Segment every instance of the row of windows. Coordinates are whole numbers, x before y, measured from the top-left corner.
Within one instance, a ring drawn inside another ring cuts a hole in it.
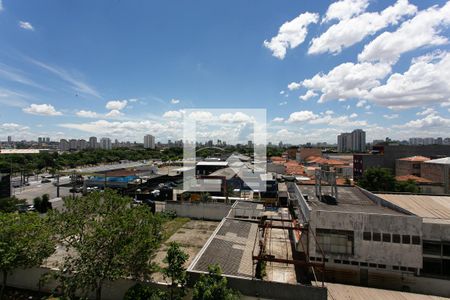
[[[363,262],[344,260],[334,259],[333,262],[337,264],[353,265],[354,266],[366,267],[382,269],[387,269],[388,267],[384,264],[379,264]],[[393,271],[394,270],[398,270],[411,272],[416,273],[417,269],[415,268],[399,266],[392,266]],[[310,257],[310,260],[313,261],[322,262],[322,258],[320,257]],[[329,262],[328,258],[324,258],[324,262]]]
[[[395,234],[386,233],[374,232],[363,232],[363,240],[370,241],[379,241],[396,243],[409,244],[420,245],[421,241],[420,236],[415,236]]]

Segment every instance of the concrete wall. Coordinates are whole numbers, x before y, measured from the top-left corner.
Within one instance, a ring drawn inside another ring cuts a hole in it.
[[[231,208],[231,205],[222,203],[204,203],[200,202],[196,203],[183,202],[167,201],[165,205],[165,211],[174,211],[178,214],[176,215],[182,217],[187,217],[195,219],[199,219],[219,221],[223,219],[227,215]]]
[[[228,282],[228,286],[246,296],[255,297],[259,299],[263,298],[270,299],[278,299],[282,300],[295,299],[322,300],[327,300],[327,292],[326,288],[307,286],[298,284],[298,285],[283,283],[263,281],[255,279],[250,279],[239,277],[225,276]],[[193,286],[200,276],[200,272],[189,271],[189,284]]]
[[[318,211],[311,211],[310,230],[315,233],[317,228],[343,230],[349,230],[354,232],[354,256],[332,254],[327,254],[326,257],[332,259],[352,260],[356,261],[380,264],[384,264],[390,266],[401,266],[417,268],[422,268],[422,246],[410,244],[398,244],[390,242],[374,241],[367,241],[363,240],[363,231],[397,234],[412,235],[422,236],[422,220],[414,216],[388,215],[361,213],[354,213],[331,211]],[[316,247],[314,238],[310,236],[310,255],[313,256],[316,251]]]
[[[408,272],[397,272],[385,270],[371,269],[367,269],[368,275],[368,282],[367,286],[377,288],[404,291],[408,291],[414,293],[418,293],[446,297],[450,297],[450,281],[441,279],[416,276]],[[354,285],[360,285],[360,268],[356,266],[326,264],[326,281]]]
[[[35,268],[15,270],[12,274],[8,275],[7,286],[36,291],[46,292],[50,293],[57,287],[57,283],[53,281],[48,282],[39,289],[39,281],[42,275],[53,272],[51,269],[39,267],[35,267]],[[137,283],[136,281],[125,279],[120,279],[113,282],[105,282],[102,287],[102,300],[121,300],[128,289]],[[165,289],[167,285],[160,283],[144,282],[152,287]],[[91,293],[88,298],[95,299],[95,293]],[[0,279],[3,280],[1,273],[0,275]]]

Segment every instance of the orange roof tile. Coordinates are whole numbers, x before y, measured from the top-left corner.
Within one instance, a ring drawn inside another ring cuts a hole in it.
[[[406,161],[421,162],[430,160],[430,158],[422,156],[413,156],[409,157],[401,158],[398,160],[404,161]]]
[[[424,178],[412,175],[404,175],[402,176],[397,176],[395,177],[397,181],[405,181],[412,180],[418,183],[432,183],[432,181]]]

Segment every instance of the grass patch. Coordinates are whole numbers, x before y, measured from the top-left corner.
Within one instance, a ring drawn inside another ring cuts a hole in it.
[[[163,224],[164,232],[164,239],[163,237],[164,242],[168,239],[178,230],[185,224],[191,220],[188,218],[176,217],[176,218],[169,220]]]

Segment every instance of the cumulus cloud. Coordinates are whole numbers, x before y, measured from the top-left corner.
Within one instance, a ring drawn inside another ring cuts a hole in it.
[[[118,117],[123,115],[123,114],[120,110],[114,109],[105,114],[105,117],[109,118],[113,118]]]
[[[356,107],[360,108],[365,106],[367,102],[366,100],[359,100],[356,105]]]
[[[322,22],[327,22],[335,19],[339,20],[343,20],[351,18],[351,17],[359,15],[364,12],[367,8],[369,4],[369,0],[343,0],[337,1],[332,3],[328,8],[324,18],[323,18]]]
[[[274,37],[272,37],[270,41],[266,40],[264,42],[264,46],[272,51],[272,55],[280,59],[284,59],[288,48],[294,49],[302,43],[303,43],[307,35],[308,31],[307,29],[309,24],[318,23],[319,15],[315,13],[306,12],[301,14],[293,20],[286,22],[280,27],[278,34]]]
[[[168,111],[163,114],[163,118],[182,118],[183,116],[183,112],[181,111]]]
[[[426,109],[417,113],[416,114],[416,115],[421,116],[423,116],[431,114],[436,114],[436,112],[433,108],[429,107],[431,108],[426,108]]]
[[[288,85],[288,89],[292,91],[292,90],[296,90],[300,88],[301,87],[301,83],[292,82]]]
[[[299,96],[299,99],[305,101],[309,100],[311,98],[318,96],[318,94],[311,90],[309,90],[303,95]]]
[[[32,104],[28,107],[23,108],[23,112],[30,114],[36,115],[47,116],[58,116],[63,114],[60,112],[55,110],[55,109],[52,105],[48,104]]]
[[[171,101],[171,104],[177,104],[181,101],[178,99],[172,98],[174,99],[171,99],[170,103]]]
[[[359,121],[351,120],[357,117],[357,115],[353,114],[349,116],[339,116],[325,115],[317,116],[317,117],[310,120],[309,121],[310,124],[313,124],[318,125],[318,124],[336,127],[357,127],[366,126],[368,122],[364,121]]]
[[[329,100],[334,100],[354,98],[366,98],[369,93],[368,90],[380,85],[380,80],[386,77],[391,71],[391,67],[389,64],[379,63],[375,64],[369,63],[357,63],[357,64],[348,62],[337,66],[326,74],[319,73],[310,79],[307,79],[302,82],[303,86],[310,90],[320,92],[321,94],[318,102],[322,103]]]
[[[359,14],[352,18],[347,15],[338,23],[331,26],[320,36],[312,39],[310,48],[308,50],[308,54],[318,54],[328,52],[338,54],[345,48],[355,44],[361,41],[367,36],[372,35],[384,28],[390,25],[395,25],[405,16],[413,15],[417,10],[416,6],[409,4],[407,0],[399,0],[393,5],[388,7],[380,12],[375,12]],[[355,8],[346,12],[353,16],[356,10],[360,11],[367,6],[367,1],[342,1],[340,6],[350,6]]]
[[[76,111],[76,115],[79,117],[88,118],[99,118],[100,116],[99,114],[93,111],[81,110],[77,112]]]
[[[31,23],[24,21],[19,21],[19,27],[21,27],[23,29],[31,31],[34,31],[34,28]]]
[[[283,101],[278,104],[281,106],[287,105],[288,102],[287,101]]]
[[[421,119],[414,120],[410,121],[403,125],[397,125],[393,127],[399,128],[420,129],[447,128],[447,130],[450,126],[450,119],[442,117],[434,113],[432,114],[427,115]]]
[[[254,118],[244,113],[240,112],[236,112],[234,113],[225,113],[220,115],[218,119],[219,121],[227,123],[249,123],[253,122]]]
[[[272,121],[272,122],[279,123],[284,121],[284,118],[280,117],[275,117]]]
[[[393,108],[405,108],[419,106],[426,106],[431,104],[447,102],[450,98],[450,52],[445,52],[432,55],[426,55],[413,60],[408,70],[403,73],[396,73],[391,75],[384,85],[379,86],[372,89],[368,98],[378,104]]]
[[[394,32],[384,32],[364,47],[364,49],[357,58],[361,61],[381,61],[393,63],[397,61],[401,54],[421,47],[441,45],[448,43],[447,37],[440,35],[442,29],[450,26],[450,2],[448,2],[442,7],[434,6],[422,11],[418,12],[415,17],[405,22]]]
[[[106,105],[106,109],[111,110],[121,110],[125,108],[127,106],[128,102],[127,100],[111,100],[113,101],[108,101]]]
[[[291,113],[287,121],[289,123],[300,122],[304,122],[312,120],[318,118],[318,115],[317,115],[311,111],[297,111],[299,112],[295,112]]]
[[[399,117],[399,115],[397,114],[384,114],[383,117],[387,119],[395,119]]]

